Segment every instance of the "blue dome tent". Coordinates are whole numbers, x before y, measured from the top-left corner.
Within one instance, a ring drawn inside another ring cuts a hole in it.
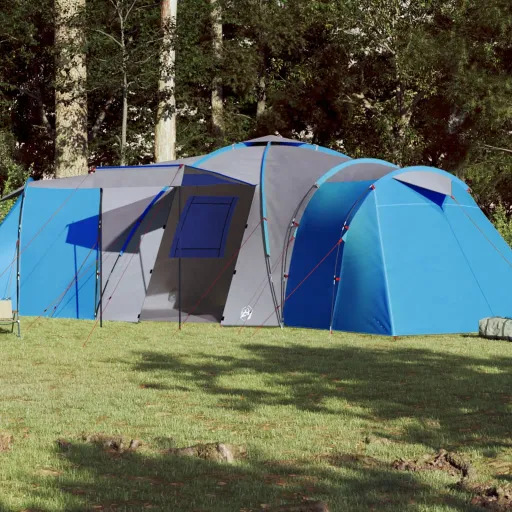
[[[335,168],[317,182],[318,188],[306,207],[301,219],[289,271],[287,294],[291,294],[284,307],[285,325],[398,336],[428,334],[477,332],[479,319],[490,316],[511,316],[512,308],[509,292],[512,281],[512,251],[482,212],[470,195],[465,184],[454,176],[437,169],[426,167],[397,168],[388,163],[375,160],[352,160]],[[321,255],[339,242],[336,249],[315,273],[315,277],[308,279],[294,292]]]

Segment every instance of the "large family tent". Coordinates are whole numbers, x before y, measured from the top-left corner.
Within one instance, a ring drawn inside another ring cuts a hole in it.
[[[354,159],[321,147],[272,136],[236,144],[207,155],[169,163],[132,167],[104,167],[87,176],[28,182],[0,229],[0,295],[18,300],[21,315],[132,321],[215,321],[227,326],[295,326],[391,335],[475,332],[481,317],[512,314],[506,291],[512,283],[512,252],[472,199],[463,182],[443,171],[424,167],[402,168],[376,159]],[[19,293],[16,292],[16,274],[19,268]]]
[[[51,313],[55,317],[93,319],[98,311],[107,320],[177,320],[180,314],[190,315],[189,321],[221,321],[226,325],[246,324],[259,325],[272,313],[267,325],[280,325],[278,298],[281,294],[281,262],[287,229],[297,206],[318,179],[330,169],[350,159],[344,155],[328,149],[278,137],[271,136],[229,146],[208,155],[165,164],[119,168],[98,168],[95,173],[87,176],[30,182],[0,232],[0,257],[9,263],[16,249],[17,219],[22,206],[20,257],[20,310],[22,315],[29,316]],[[0,275],[0,291],[8,285],[8,271]]]

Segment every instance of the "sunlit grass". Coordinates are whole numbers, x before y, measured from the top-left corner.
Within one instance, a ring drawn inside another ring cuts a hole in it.
[[[82,348],[93,323],[41,319],[30,329],[25,319],[23,340],[2,332],[0,431],[14,437],[12,448],[0,453],[0,510],[76,511],[89,509],[215,511],[259,510],[262,504],[295,503],[306,497],[327,501],[332,510],[471,510],[469,494],[449,487],[457,480],[441,472],[404,473],[391,470],[390,462],[399,457],[412,458],[444,448],[463,452],[473,461],[483,482],[506,482],[512,479],[512,344],[469,337],[441,337],[393,339],[290,329],[235,330],[214,325],[188,325],[178,334],[171,323],[107,324]],[[165,453],[165,448],[216,441],[247,445],[249,457],[231,466],[190,459],[176,459]],[[82,434],[97,432],[140,439],[144,445],[134,453],[111,454],[81,440]],[[378,463],[336,464],[333,454],[361,454],[378,459]],[[73,443],[68,452],[56,448],[58,437]],[[368,435],[377,436],[371,443],[364,442]]]

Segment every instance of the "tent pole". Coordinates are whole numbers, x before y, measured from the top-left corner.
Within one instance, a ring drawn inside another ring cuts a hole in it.
[[[22,219],[26,189],[26,187],[22,195],[21,200],[20,211],[18,225],[18,235],[16,245],[17,245],[16,256],[16,268],[17,266],[16,275],[16,308],[19,321],[20,309],[20,255],[21,238],[22,224]]]
[[[99,302],[100,328],[103,327],[103,313],[102,300],[103,296],[102,289],[103,291],[102,260],[102,214],[103,192],[103,188],[100,188],[99,212],[98,221],[98,239],[97,248],[98,252],[97,263],[97,279],[96,281],[98,285],[98,277],[99,279],[99,291],[100,289]]]
[[[179,320],[179,330],[181,330],[182,322],[182,302],[181,297],[182,293],[181,288],[181,263],[182,265],[181,256],[181,233],[178,233],[178,293],[178,298]],[[178,212],[179,210],[178,218],[180,218],[182,205],[181,186],[178,186]]]

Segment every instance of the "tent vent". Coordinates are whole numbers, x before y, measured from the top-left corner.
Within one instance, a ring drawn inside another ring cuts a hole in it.
[[[225,318],[223,315],[221,318],[221,321],[224,321],[225,319]]]
[[[246,230],[248,228],[248,224],[246,224],[245,227]]]
[[[152,268],[149,273],[152,274],[153,270]]]
[[[236,268],[233,272],[233,274],[234,276],[237,272]]]

